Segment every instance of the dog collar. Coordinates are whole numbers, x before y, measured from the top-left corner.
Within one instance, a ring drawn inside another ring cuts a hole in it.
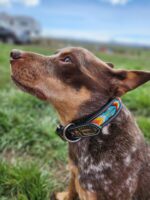
[[[110,123],[120,112],[122,107],[122,103],[120,98],[115,98],[108,103],[102,108],[95,113],[90,115],[90,116],[80,120],[72,122],[65,126],[62,126],[60,123],[57,127],[56,132],[63,140],[70,142],[77,142],[82,138],[94,136],[100,134],[103,128],[104,127]]]

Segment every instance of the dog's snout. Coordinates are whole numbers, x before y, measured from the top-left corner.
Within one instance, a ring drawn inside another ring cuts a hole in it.
[[[10,54],[10,57],[13,59],[18,59],[22,57],[22,52],[20,50],[14,49],[13,49]]]

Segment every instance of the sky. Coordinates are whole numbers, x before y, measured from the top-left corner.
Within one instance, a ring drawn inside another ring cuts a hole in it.
[[[33,17],[38,20],[41,25],[42,29],[42,35],[46,36],[64,38],[84,39],[87,40],[107,42],[113,42],[130,43],[139,44],[150,45],[150,0],[0,0],[0,12],[6,12],[10,14],[19,15],[28,15]]]

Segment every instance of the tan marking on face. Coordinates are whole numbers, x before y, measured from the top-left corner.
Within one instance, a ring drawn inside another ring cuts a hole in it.
[[[36,88],[40,89],[44,94],[47,98],[49,102],[53,104],[59,114],[60,119],[63,125],[64,124],[65,125],[66,124],[73,120],[79,110],[80,105],[91,98],[91,92],[84,87],[83,87],[78,91],[73,88],[70,86],[65,84],[61,81],[55,78],[47,78],[45,81],[44,79],[37,84]]]
[[[68,197],[68,192],[59,192],[61,193],[57,193],[56,196],[57,200],[69,200]]]
[[[74,176],[75,178],[75,184],[76,190],[79,196],[80,200],[98,200],[96,196],[96,193],[94,192],[90,192],[86,190],[84,190],[81,186],[79,182],[79,178],[77,177],[79,177],[79,173],[78,169],[73,163],[70,159],[69,161],[69,169]]]

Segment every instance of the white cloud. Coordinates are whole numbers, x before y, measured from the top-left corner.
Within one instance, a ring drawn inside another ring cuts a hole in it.
[[[3,6],[9,6],[10,4],[10,0],[0,0],[0,5]]]
[[[103,2],[107,2],[112,4],[115,5],[123,5],[127,4],[130,0],[103,0]]]
[[[20,4],[27,6],[31,6],[29,7],[34,6],[32,7],[39,5],[40,1],[41,0],[0,0],[0,5],[3,6],[11,6],[15,3]]]
[[[22,3],[27,6],[35,6],[39,5],[40,1],[38,0],[22,0]]]

